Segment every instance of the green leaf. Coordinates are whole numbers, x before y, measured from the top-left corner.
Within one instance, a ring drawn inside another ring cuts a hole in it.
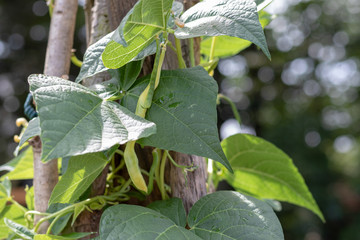
[[[284,239],[280,223],[271,207],[262,201],[233,191],[219,191],[206,196],[197,201],[191,209],[188,218],[188,224],[192,232],[204,239],[239,239],[246,240],[250,239],[263,240],[277,240]]]
[[[179,226],[185,227],[186,225],[186,212],[181,199],[177,198],[170,198],[172,199],[165,200],[161,200],[153,202],[147,206],[147,207],[156,211],[162,214],[170,219]]]
[[[4,187],[6,191],[7,196],[10,197],[11,195],[11,190],[12,186],[11,182],[8,177],[4,177],[6,178],[2,179],[2,184]]]
[[[143,62],[144,61],[133,61],[118,69],[114,70],[109,70],[111,75],[118,81],[120,86],[121,90],[126,91],[133,85],[139,75],[142,68]]]
[[[33,177],[33,154],[32,147],[28,147],[19,155],[13,160],[16,161],[16,165],[12,166],[14,168],[10,171],[11,167],[9,167],[10,172],[9,172],[1,177],[1,181],[2,180],[7,177],[8,179],[13,180],[19,180],[32,179]]]
[[[75,223],[76,219],[85,209],[85,205],[83,204],[80,205],[76,204],[74,210],[73,216],[71,224],[72,227],[74,223]]]
[[[270,59],[270,55],[263,30],[259,21],[256,3],[252,0],[221,0],[215,1],[209,0],[205,0],[188,9],[181,17],[181,20],[185,23],[185,27],[176,29],[175,34],[176,37],[181,39],[202,36],[215,36],[226,35],[241,38],[252,42],[261,48],[265,55]]]
[[[70,212],[63,216],[58,219],[53,226],[51,230],[53,234],[60,234],[66,226],[69,220],[72,215],[72,213]],[[66,207],[70,206],[70,204],[56,203],[55,204],[51,204],[46,211],[48,213],[54,213],[59,211],[65,208]],[[55,219],[53,219],[49,222],[51,222]]]
[[[40,135],[41,131],[40,126],[40,122],[38,117],[35,117],[29,122],[27,127],[25,131],[20,140],[19,145],[20,146],[21,146],[29,139],[35,136],[36,136]]]
[[[114,33],[114,31],[106,35],[96,42],[88,47],[84,55],[83,59],[83,63],[81,67],[80,72],[75,81],[77,83],[81,82],[84,79],[95,75],[99,73],[107,71],[108,68],[105,67],[102,61],[101,56],[106,46],[110,41],[111,37]]]
[[[24,226],[15,222],[12,221],[6,218],[4,218],[4,221],[7,227],[9,228],[18,235],[26,239],[32,240],[35,234],[34,232],[28,229]]]
[[[240,38],[234,37],[226,36],[222,35],[224,36],[218,36],[216,37],[215,46],[214,57],[217,57],[222,58],[232,56],[237,54],[251,45],[251,42]],[[201,46],[200,50],[201,54],[209,56],[211,48],[212,38],[208,37],[209,38],[204,38],[201,42]],[[269,24],[271,20],[271,15],[265,12],[266,11],[261,11],[259,14],[260,22],[263,28]]]
[[[173,0],[140,0],[133,8],[131,13],[126,16],[116,31],[113,38],[119,42],[112,40],[106,47],[102,55],[102,59],[105,66],[111,69],[119,68],[129,62],[154,41],[155,37],[160,35],[165,30],[168,14],[171,9]]]
[[[194,67],[196,68],[162,71],[158,88],[156,89],[151,107],[147,112],[146,119],[153,122],[157,125],[157,132],[155,135],[139,140],[141,144],[169,150],[211,158],[221,163],[229,169],[231,168],[221,148],[218,135],[217,122],[216,101],[218,89],[216,81],[201,67]],[[135,111],[137,101],[139,96],[148,84],[149,76],[138,80],[134,87],[128,91],[122,100],[122,104],[129,109]]]
[[[273,199],[281,201],[285,201],[291,203],[307,208],[317,214],[324,222],[324,217],[308,189],[302,177],[289,156],[272,144],[260,138],[251,135],[241,134],[236,134],[222,141],[222,147],[230,163],[234,170],[234,174],[230,174],[224,171],[224,177],[236,190],[248,192],[262,198]]]
[[[35,235],[35,236],[34,240],[54,240],[52,239],[64,240],[81,239],[90,235],[94,233],[80,232],[75,232],[73,233],[72,233],[60,236],[55,235],[51,235],[39,234]]]
[[[30,89],[36,102],[40,120],[42,147],[42,160],[46,162],[54,158],[70,156],[102,151],[108,149],[116,144],[121,144],[154,134],[156,130],[156,125],[134,114],[127,109],[114,102],[105,100],[101,98],[87,88],[79,84],[59,78],[42,75],[31,75],[29,78]]]
[[[102,215],[100,222],[100,239],[104,240],[119,239],[125,240],[130,239],[142,240],[183,239],[196,240],[201,239],[191,232],[182,227],[178,226],[172,221],[163,215],[151,209],[135,205],[130,205],[120,204],[107,208]]]
[[[34,188],[32,185],[29,189],[28,185],[26,185],[25,192],[26,192],[25,199],[27,207],[27,209],[32,210],[36,209],[35,208],[34,203]]]
[[[50,197],[49,204],[58,203],[74,203],[86,190],[92,183],[105,167],[107,163],[107,158],[104,153],[100,152],[99,153],[95,153],[76,156],[70,158],[69,165],[67,170],[55,187]]]
[[[6,239],[11,232],[12,234],[12,232],[5,224],[4,219],[6,218],[12,220],[12,221],[22,225],[24,225],[26,224],[24,216],[24,210],[18,206],[14,204],[9,205],[5,206],[4,210],[0,213],[0,239]]]
[[[113,36],[115,31],[113,31],[105,36],[95,43],[88,47],[85,53],[82,66],[81,67],[80,72],[78,76],[74,82],[80,83],[83,79],[94,76],[99,73],[104,72],[110,70],[104,66],[101,56],[106,46],[111,40],[112,36]],[[156,44],[154,40],[150,45],[141,51],[138,55],[134,57],[131,61],[137,61],[155,53],[156,51]]]
[[[270,4],[273,0],[255,0],[255,2],[257,5],[257,10],[260,11],[262,10]]]

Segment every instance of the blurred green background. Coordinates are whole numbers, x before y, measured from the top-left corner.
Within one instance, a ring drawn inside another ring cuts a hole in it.
[[[219,83],[221,92],[231,98],[236,104],[240,112],[243,124],[240,128],[233,116],[229,105],[223,103],[219,107],[219,116],[220,136],[224,138],[239,131],[255,134],[272,142],[292,157],[324,214],[327,221],[324,225],[314,214],[305,209],[284,203],[282,212],[278,213],[287,240],[337,240],[360,239],[360,155],[359,151],[360,113],[360,101],[359,97],[360,83],[360,0],[319,0],[315,1],[303,0],[275,0],[266,10],[276,16],[265,31],[272,56],[271,63],[254,45],[235,57],[220,61],[215,76]],[[16,145],[13,141],[13,135],[21,131],[15,125],[15,119],[23,115],[23,105],[28,91],[27,76],[33,73],[42,73],[49,26],[49,18],[45,0],[0,0],[0,164],[10,160]],[[74,45],[80,59],[85,50],[85,33],[83,17],[80,8]],[[70,79],[74,79],[79,69],[72,66]]]

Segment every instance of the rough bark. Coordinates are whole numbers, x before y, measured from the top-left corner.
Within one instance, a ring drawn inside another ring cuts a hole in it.
[[[60,77],[68,75],[70,66],[71,49],[72,49],[76,15],[78,3],[76,0],[57,0],[54,9],[51,21],[49,37],[45,61],[44,74]],[[45,212],[48,206],[48,201],[52,191],[58,180],[58,168],[57,159],[54,159],[45,164],[41,162],[41,142],[39,137],[36,137],[30,142],[33,147],[34,157],[34,180],[35,210],[41,212]],[[40,226],[39,232],[43,233],[47,230],[48,223],[45,223]],[[35,223],[41,218],[35,216]]]

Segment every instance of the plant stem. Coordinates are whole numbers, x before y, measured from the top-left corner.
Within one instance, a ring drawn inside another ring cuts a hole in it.
[[[10,202],[15,205],[17,206],[25,213],[29,210],[23,206],[16,201],[12,198],[10,198]]]
[[[194,40],[195,39],[191,38],[189,40],[189,51],[190,59],[191,67],[195,67],[196,63],[195,62],[194,44]]]
[[[175,42],[177,57],[180,70],[181,69],[185,69],[186,67],[185,62],[182,55],[182,52],[180,39],[179,39],[175,37]]]
[[[154,175],[159,164],[159,154],[156,148],[152,151],[153,161],[152,166],[151,166],[149,174],[148,192],[147,193],[148,195],[152,192],[153,188]]]
[[[164,185],[164,177],[166,162],[167,158],[167,154],[165,152],[162,157],[160,169],[160,184],[159,182],[160,188],[159,186],[161,194],[163,200],[169,199],[168,198]]]
[[[233,101],[229,98],[222,94],[218,94],[218,98],[221,99],[222,99],[229,103],[233,112],[235,118],[239,123],[240,126],[241,124],[241,118],[236,106]]]
[[[185,170],[185,169],[189,171],[192,171],[196,169],[198,167],[194,168],[193,167],[193,163],[189,166],[177,164],[173,158],[171,156],[169,152],[170,151],[165,151],[165,152],[167,156],[170,160],[173,165],[177,167]]]
[[[210,62],[214,59],[215,51],[216,37],[214,37],[216,36],[212,37],[211,47],[209,57],[209,62]],[[211,76],[213,76],[214,72],[212,69],[211,72],[208,74]]]
[[[71,61],[75,66],[80,67],[82,66],[83,62],[79,60],[76,56],[74,52],[72,52],[71,57]]]

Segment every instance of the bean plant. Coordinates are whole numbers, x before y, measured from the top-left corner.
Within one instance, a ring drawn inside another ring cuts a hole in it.
[[[230,99],[218,92],[218,85],[212,76],[219,59],[235,55],[253,43],[270,59],[270,55],[263,30],[273,17],[262,9],[272,1],[256,0],[204,0],[185,11],[181,3],[171,0],[139,0],[123,19],[118,28],[89,47],[85,53],[79,74],[74,82],[56,77],[37,74],[29,76],[28,81],[37,111],[32,113],[30,122],[20,118],[16,124],[24,127],[20,136],[15,158],[0,169],[10,171],[1,177],[0,198],[1,238],[46,239],[79,239],[93,233],[76,233],[70,229],[82,211],[104,210],[96,239],[284,239],[281,226],[274,211],[281,211],[280,200],[307,208],[324,220],[323,216],[301,176],[289,156],[272,144],[256,136],[244,134],[233,135],[220,142],[217,127],[217,104],[222,100],[230,101],[236,118],[240,121],[239,115]],[[197,165],[183,166],[175,163],[170,151],[203,156],[210,170],[207,181],[209,189],[225,179],[235,190],[213,192],[199,199],[187,214],[180,198],[170,198],[171,190],[164,180],[167,161],[183,170],[185,179],[187,171],[197,171]],[[42,159],[44,163],[57,158],[61,165],[61,178],[53,190],[46,214],[34,210],[33,188],[26,188],[26,208],[17,203],[11,196],[11,180],[33,179],[32,150],[26,141],[35,136],[40,136],[42,143]],[[88,190],[93,182],[106,166],[110,166],[104,195],[89,197]],[[153,160],[149,171],[141,168],[135,148],[136,144],[152,147]],[[156,188],[161,194],[162,200],[156,201],[145,207],[137,205],[125,204],[131,197],[145,198]],[[85,87],[79,83],[102,72],[109,72],[111,80]],[[177,54],[178,69],[163,70],[164,59],[170,50]],[[155,55],[151,74],[139,78],[145,57]],[[180,39],[188,39],[190,47],[190,67],[184,62]],[[195,37],[201,37],[201,62],[196,66],[193,44]],[[46,234],[38,234],[40,223],[50,221]],[[34,215],[44,216],[38,223],[34,222]],[[119,175],[125,168],[129,177]],[[122,159],[117,165],[115,159]]]

